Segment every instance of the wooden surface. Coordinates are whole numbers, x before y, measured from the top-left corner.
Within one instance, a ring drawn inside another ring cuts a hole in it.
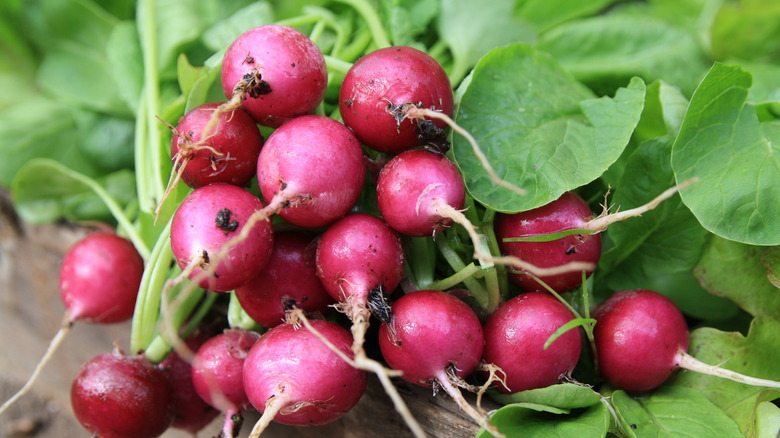
[[[0,398],[5,402],[29,376],[59,327],[64,313],[57,289],[58,270],[64,252],[83,235],[83,231],[67,224],[52,224],[33,226],[20,221],[11,209],[7,193],[0,188],[0,353]],[[128,348],[130,323],[102,326],[77,323],[33,387],[33,391],[21,399],[0,417],[0,438],[29,437],[44,438],[83,437],[90,436],[75,420],[69,404],[70,383],[82,363],[97,355],[111,350],[114,344]],[[282,437],[320,438],[337,437],[397,437],[402,438],[412,436],[376,379],[371,375],[367,390],[358,405],[343,418],[329,425],[314,428],[290,427],[274,424],[262,436],[271,438]],[[431,437],[472,437],[478,429],[472,421],[464,416],[446,395],[432,396],[430,390],[399,382],[397,386],[414,415]],[[199,437],[211,437],[219,433],[221,420],[217,420],[200,433]],[[256,412],[247,413],[242,436],[247,436],[252,425],[258,417]],[[180,431],[170,430],[163,436],[167,438],[190,437]]]

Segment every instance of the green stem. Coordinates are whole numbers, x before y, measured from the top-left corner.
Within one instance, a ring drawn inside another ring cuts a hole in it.
[[[158,363],[165,359],[173,347],[175,340],[170,338],[172,333],[179,337],[179,339],[184,339],[193,331],[208,312],[219,294],[215,293],[209,293],[204,290],[199,288],[183,290],[188,296],[175,298],[179,304],[173,312],[170,323],[172,325],[166,330],[161,330],[160,334],[156,335],[144,352],[145,356],[153,363]],[[192,312],[197,308],[197,312]]]
[[[461,259],[455,250],[452,249],[446,239],[440,238],[436,240],[440,252],[444,258],[455,272],[463,271],[466,267],[466,266]],[[486,310],[489,305],[489,300],[487,292],[480,282],[472,276],[463,279],[463,282],[481,307]]]
[[[363,31],[359,31],[352,35],[352,41],[349,45],[344,47],[339,54],[338,58],[347,61],[353,61],[359,58],[371,41],[372,36],[370,32],[363,29]]]
[[[347,61],[344,61],[338,58],[332,57],[334,56],[324,55],[324,56],[328,70],[346,74],[352,66],[353,64]]]
[[[463,269],[448,277],[429,284],[426,289],[437,290],[445,290],[449,289],[471,277],[480,272],[480,268],[478,267],[472,262]]]
[[[248,315],[242,307],[234,291],[230,295],[230,299],[228,309],[228,323],[231,328],[239,328],[247,330],[258,331],[262,327]]]
[[[392,45],[382,24],[379,16],[377,12],[369,2],[365,0],[335,0],[348,5],[354,8],[361,16],[367,25],[371,33],[374,42],[378,48],[390,47]]]
[[[152,341],[155,334],[159,313],[162,290],[167,279],[173,257],[171,250],[170,235],[171,222],[169,221],[159,237],[149,257],[139,290],[132,322],[131,335],[131,352],[135,353],[146,349]]]

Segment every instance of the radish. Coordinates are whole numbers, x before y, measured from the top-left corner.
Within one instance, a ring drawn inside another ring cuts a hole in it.
[[[194,435],[209,424],[219,415],[219,411],[204,401],[196,392],[193,381],[191,359],[187,360],[176,351],[172,351],[163,361],[158,364],[158,368],[167,376],[170,382],[174,406],[174,418],[171,427],[189,432]],[[187,347],[196,350],[207,340],[202,336],[191,336],[185,342]]]
[[[495,385],[498,390],[505,393],[510,393],[549,386],[558,382],[562,376],[570,376],[578,361],[581,351],[582,337],[578,329],[569,330],[561,335],[550,344],[548,348],[544,348],[545,343],[556,331],[576,317],[558,299],[546,293],[538,292],[530,292],[515,297],[505,302],[489,317],[484,326],[485,342],[484,360],[501,368],[506,376],[502,385]]]
[[[464,399],[457,386],[466,384],[463,379],[471,374],[478,366],[482,357],[485,340],[481,324],[476,314],[465,302],[445,292],[430,290],[407,293],[392,304],[392,318],[379,327],[379,345],[383,356],[391,367],[403,372],[402,378],[411,383],[426,387],[441,387],[455,400],[462,410],[473,418],[482,426],[495,432],[495,428],[488,424],[485,415],[479,412]]]
[[[173,419],[174,405],[170,384],[164,374],[150,363],[144,356],[126,356],[116,351],[94,357],[80,368],[71,386],[71,402],[74,413],[80,424],[94,436],[105,438],[151,438],[160,436],[167,430]]]
[[[262,195],[269,205],[267,211],[277,213],[286,221],[303,228],[313,228],[328,225],[344,215],[354,206],[361,192],[365,176],[365,168],[362,148],[352,132],[338,121],[322,116],[311,115],[297,118],[286,123],[270,135],[259,156],[257,167],[257,179]]]
[[[283,123],[295,117],[311,113],[323,99],[327,85],[327,71],[323,55],[317,46],[305,35],[290,26],[264,25],[248,30],[237,37],[227,50],[223,58],[221,76],[222,87],[226,97],[231,100],[217,113],[229,111],[241,105],[245,108],[259,124],[271,127],[278,127]]]
[[[586,202],[574,192],[565,192],[557,199],[545,205],[524,212],[496,215],[494,229],[500,249],[506,256],[494,258],[495,262],[512,266],[519,271],[509,274],[509,280],[525,291],[541,290],[546,287],[560,293],[574,289],[582,283],[582,271],[588,276],[594,271],[601,254],[601,233],[612,223],[638,216],[657,207],[660,203],[696,181],[692,178],[666,190],[648,203],[639,207],[610,214],[606,212],[594,219]]]
[[[460,173],[453,163],[442,154],[422,149],[401,152],[382,167],[377,182],[377,197],[378,207],[384,220],[395,230],[409,236],[428,236],[433,235],[451,225],[454,219],[461,221],[467,221],[458,210],[462,209],[465,201],[465,186]]]
[[[453,92],[446,73],[436,60],[422,51],[409,47],[400,46],[380,49],[363,56],[350,68],[341,85],[339,95],[339,110],[344,123],[352,129],[363,144],[370,148],[385,153],[394,154],[425,143],[417,137],[421,132],[418,127],[423,118],[414,119],[405,112],[413,107],[422,108],[452,116],[453,108]],[[447,125],[436,119],[433,123],[440,131]]]
[[[260,274],[246,284],[236,289],[235,294],[241,306],[250,317],[259,324],[268,328],[276,326],[285,320],[285,311],[294,306],[300,308],[308,313],[324,312],[334,300],[326,291],[316,274],[315,259],[316,243],[310,235],[295,231],[287,231],[275,234],[273,251],[270,260]]]
[[[537,242],[526,241],[522,242],[508,242],[503,239],[510,238],[535,236],[560,232],[565,230],[586,228],[592,214],[588,205],[580,196],[573,192],[566,192],[553,202],[528,211],[512,214],[497,214],[494,227],[500,250],[504,253],[518,258],[537,267],[548,268],[559,267],[572,262],[587,263],[591,266],[585,270],[587,276],[592,275],[601,253],[601,234],[575,234],[549,241]],[[565,292],[580,286],[582,279],[581,272],[573,270],[552,275],[540,275],[539,280],[557,292]],[[525,291],[543,290],[543,286],[534,278],[522,271],[509,274],[509,280]]]
[[[144,260],[130,241],[110,232],[101,231],[88,234],[68,249],[63,259],[59,275],[59,287],[60,297],[66,309],[61,328],[54,337],[29,379],[17,393],[0,406],[0,415],[18,399],[29,391],[45,365],[49,361],[76,321],[98,324],[116,323],[128,320],[132,317],[144,269]]]
[[[691,356],[687,352],[689,336],[686,322],[682,314],[672,301],[657,292],[642,289],[617,291],[595,309],[594,316],[597,321],[594,330],[594,339],[597,353],[599,374],[610,384],[624,390],[637,393],[653,390],[662,384],[679,368],[729,379],[749,385],[780,388],[780,382],[747,376],[729,370],[703,363]]]
[[[195,390],[202,400],[223,412],[225,417],[222,434],[223,438],[231,438],[237,435],[240,429],[242,422],[241,412],[251,407],[244,389],[243,380],[243,367],[248,352],[261,336],[256,332],[240,329],[231,329],[206,341],[197,351],[192,362],[192,382]]]
[[[171,143],[171,155],[174,162],[174,171],[180,173],[182,179],[189,187],[196,188],[215,183],[225,183],[241,186],[246,185],[256,174],[257,158],[263,142],[263,138],[254,120],[244,109],[238,108],[232,112],[220,114],[219,123],[207,139],[200,135],[220,103],[211,102],[196,107],[183,116],[173,131]]]
[[[176,260],[184,275],[205,289],[218,292],[230,291],[246,283],[259,273],[270,258],[273,245],[273,231],[269,220],[253,221],[252,216],[263,208],[262,201],[242,188],[227,184],[213,184],[196,189],[185,198],[174,214],[171,226],[171,247]]]
[[[327,424],[343,416],[359,401],[366,387],[366,373],[350,365],[330,348],[334,348],[342,355],[351,356],[352,339],[348,331],[335,323],[317,320],[307,321],[330,345],[324,343],[309,330],[296,328],[293,324],[283,324],[270,329],[250,350],[244,363],[243,380],[246,393],[253,406],[263,414],[249,436],[253,438],[259,436],[272,420],[288,425],[311,426]]]
[[[352,351],[355,357],[352,363],[355,367],[375,373],[407,424],[417,437],[426,436],[411,414],[389,378],[390,374],[380,363],[366,356],[364,344],[370,318],[369,301],[383,301],[384,293],[393,291],[398,285],[403,274],[405,258],[399,235],[380,218],[363,213],[353,213],[342,218],[328,227],[318,242],[316,256],[317,274],[326,290],[339,303],[337,308],[345,313],[352,322],[351,330],[353,337]]]

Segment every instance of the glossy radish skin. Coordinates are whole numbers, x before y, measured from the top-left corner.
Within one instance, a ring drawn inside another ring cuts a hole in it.
[[[117,352],[96,356],[81,367],[71,386],[71,400],[73,411],[81,425],[93,435],[103,438],[151,438],[160,436],[167,430],[174,417],[174,406],[170,385],[163,373],[142,356],[125,356]]]
[[[438,201],[457,210],[462,209],[465,201],[465,186],[460,173],[454,164],[442,154],[422,149],[405,151],[392,159],[381,169],[377,183],[377,196],[378,206],[382,216],[391,227],[402,234],[413,236],[427,236],[434,235],[452,224],[452,220],[441,215],[436,206]]]
[[[496,310],[486,322],[484,327],[486,344],[483,358],[485,362],[500,366],[506,375],[506,386],[499,384],[495,385],[498,390],[505,393],[512,393],[525,390],[547,387],[558,382],[561,376],[571,374],[580,358],[582,337],[578,328],[571,329],[559,337],[545,350],[543,346],[554,332],[574,318],[573,314],[559,301],[550,294],[539,292],[530,292],[515,297],[507,301]]]
[[[397,46],[380,49],[370,53],[359,59],[351,68],[345,77],[340,89],[339,100],[340,113],[345,124],[351,128],[363,144],[372,149],[389,154],[398,153],[421,144],[416,132],[416,122],[408,119],[398,124],[393,116],[388,111],[388,105],[398,106],[405,103],[421,104],[421,107],[441,112],[448,116],[452,116],[453,108],[453,93],[447,75],[435,59],[423,52],[410,47]],[[436,119],[434,123],[442,129],[447,125]]]
[[[292,27],[277,25],[264,25],[249,30],[240,35],[227,50],[223,59],[221,75],[222,87],[226,97],[230,98],[237,83],[256,70],[264,84],[255,96],[247,96],[242,104],[257,122],[266,126],[277,127],[286,121],[298,116],[311,113],[323,99],[327,85],[327,71],[323,55],[317,46],[309,38]]]
[[[240,108],[233,111],[220,114],[219,123],[210,136],[202,145],[213,149],[214,151],[204,148],[186,150],[194,143],[200,143],[202,131],[207,124],[213,112],[221,103],[211,102],[194,108],[181,118],[171,141],[171,156],[180,155],[180,159],[189,158],[180,177],[189,187],[196,188],[215,183],[225,183],[241,186],[246,185],[256,174],[257,158],[263,142],[263,138],[254,120],[244,109]]]
[[[379,331],[379,344],[383,356],[392,368],[403,371],[402,379],[424,387],[429,387],[432,380],[446,378],[447,367],[453,366],[458,376],[463,378],[471,374],[476,368],[481,360],[485,342],[481,323],[472,309],[460,299],[441,291],[426,290],[406,294],[392,304],[393,316],[391,322],[381,324]]]
[[[512,214],[497,214],[494,227],[499,246],[503,253],[514,256],[537,267],[546,268],[558,267],[571,262],[587,262],[596,265],[601,255],[601,234],[577,234],[546,242],[503,242],[505,238],[536,236],[585,227],[592,214],[586,202],[574,192],[566,192],[553,202],[528,211]],[[580,286],[582,282],[582,275],[579,270],[555,275],[542,276],[539,278],[558,293],[566,292]],[[509,280],[525,291],[544,290],[542,285],[532,278],[522,273],[509,273]],[[593,273],[586,270],[587,277]]]
[[[367,303],[369,290],[381,287],[388,294],[398,286],[403,274],[404,254],[399,236],[380,218],[362,213],[354,213],[346,216],[329,227],[323,234],[318,243],[316,255],[317,274],[328,293],[336,300],[342,302],[350,299],[358,303]]]
[[[243,379],[243,365],[249,351],[260,337],[256,332],[239,329],[231,329],[208,340],[197,351],[192,364],[192,381],[197,394],[208,404],[224,412],[229,416],[250,408],[249,401],[244,390]]]
[[[329,423],[343,416],[359,401],[366,387],[366,374],[347,363],[306,328],[295,329],[293,325],[283,323],[266,332],[249,353],[245,362],[243,379],[246,392],[253,406],[260,412],[265,412],[268,401],[275,399],[283,404],[273,420],[282,424],[314,426]],[[351,351],[352,337],[346,329],[334,323],[318,320],[310,320],[311,325],[338,349],[349,357],[353,355]]]
[[[257,167],[258,184],[265,200],[270,203],[273,198],[283,191],[289,194],[309,197],[306,201],[281,209],[278,214],[289,223],[306,228],[313,228],[328,225],[344,215],[354,206],[361,192],[365,176],[365,168],[362,148],[353,133],[338,121],[322,116],[311,115],[297,118],[286,123],[270,135],[259,156]]]
[[[677,358],[678,351],[687,351],[689,340],[689,334],[686,322],[682,314],[672,301],[659,293],[647,290],[639,289],[615,292],[611,297],[598,306],[594,313],[594,317],[597,321],[594,330],[594,338],[598,357],[599,373],[607,382],[616,387],[631,392],[640,392],[649,391],[659,386],[667,380],[678,367]]]
[[[285,311],[294,305],[308,313],[325,312],[330,304],[334,303],[333,298],[326,291],[316,274],[315,258],[316,244],[311,235],[295,231],[277,232],[274,241],[274,247],[271,258],[262,272],[248,283],[236,289],[235,293],[241,306],[254,321],[267,328],[273,327],[283,322],[285,317]]]
[[[204,267],[214,259],[226,243],[239,234],[249,218],[254,212],[263,208],[262,202],[252,194],[239,187],[227,184],[214,184],[199,188],[190,193],[179,206],[173,217],[171,228],[171,240],[172,250],[178,264],[183,270],[192,264],[196,264],[188,278],[193,279],[201,275]],[[198,285],[210,291],[221,292],[229,291],[246,283],[259,273],[270,258],[273,245],[273,231],[269,220],[262,220],[255,223],[247,239],[230,248],[225,258],[219,262],[214,274],[202,279]]]
[[[66,252],[60,270],[59,283],[60,295],[71,320],[80,320],[92,323],[114,323],[127,320],[132,317],[144,269],[144,261],[131,242],[115,234],[106,232],[95,232],[84,237]]]

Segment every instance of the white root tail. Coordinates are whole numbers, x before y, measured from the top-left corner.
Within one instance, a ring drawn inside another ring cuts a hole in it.
[[[776,381],[748,376],[737,372],[712,365],[707,364],[699,360],[685,352],[680,350],[676,356],[676,360],[679,367],[691,371],[723,378],[748,385],[761,387],[774,388],[780,388],[780,382]]]
[[[489,424],[487,415],[472,406],[463,396],[459,389],[453,384],[449,375],[446,370],[442,370],[436,378],[438,383],[445,391],[456,403],[463,412],[470,417],[480,426],[491,433],[494,436],[498,438],[506,438],[494,425]]]
[[[248,438],[258,438],[265,430],[276,416],[286,405],[287,400],[284,397],[282,393],[278,395],[275,395],[268,399],[266,403],[265,408],[260,418],[254,426]]]

